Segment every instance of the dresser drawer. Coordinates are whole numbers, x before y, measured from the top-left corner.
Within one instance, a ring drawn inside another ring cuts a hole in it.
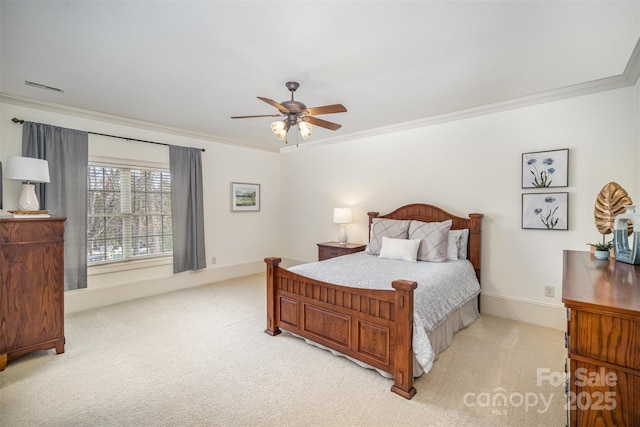
[[[637,370],[640,369],[640,352],[638,348],[638,342],[640,342],[640,321],[634,319],[578,310],[573,310],[574,316],[571,323],[570,349],[572,353],[620,366]]]
[[[36,243],[56,241],[60,241],[63,239],[64,229],[63,223],[57,220],[37,220],[25,219],[23,220],[4,221],[0,222],[0,244],[21,244]]]
[[[571,366],[570,391],[567,405],[573,411],[572,426],[583,427],[603,426],[601,427],[636,426],[640,425],[640,408],[636,403],[640,397],[640,377],[626,372],[595,364],[571,360]]]

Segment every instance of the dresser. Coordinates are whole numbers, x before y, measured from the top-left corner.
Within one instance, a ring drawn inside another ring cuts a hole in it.
[[[4,370],[8,361],[33,351],[55,348],[57,354],[64,352],[64,273],[63,248],[64,218],[37,218],[32,219],[0,219],[0,371]]]
[[[342,244],[338,242],[326,242],[322,243],[318,243],[318,260],[321,261],[332,258],[350,254],[363,251],[365,250],[366,246],[365,244],[361,244],[351,243]]]
[[[568,350],[568,392],[569,426],[640,426],[640,266],[618,262],[613,259],[597,260],[588,252],[564,251],[562,300],[566,308],[568,317],[566,343]]]

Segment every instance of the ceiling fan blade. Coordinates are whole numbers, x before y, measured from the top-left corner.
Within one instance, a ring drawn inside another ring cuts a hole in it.
[[[279,114],[271,114],[269,115],[256,115],[238,116],[233,116],[230,118],[235,119],[248,118],[267,117],[280,117],[283,115]]]
[[[330,114],[334,113],[347,112],[346,108],[341,104],[334,104],[332,105],[321,106],[319,107],[307,108],[303,111],[308,113],[310,116],[325,114]]]
[[[308,122],[314,125],[329,129],[334,131],[342,127],[341,126],[341,125],[324,120],[311,116],[307,116],[300,119],[307,122]]]
[[[273,106],[279,110],[280,111],[286,113],[291,113],[288,109],[277,102],[271,99],[262,97],[257,98]]]

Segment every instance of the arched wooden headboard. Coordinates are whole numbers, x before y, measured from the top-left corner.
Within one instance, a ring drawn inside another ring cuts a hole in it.
[[[414,220],[426,222],[441,222],[447,220],[452,220],[452,230],[459,229],[469,229],[468,250],[468,258],[474,267],[478,281],[480,281],[481,261],[481,248],[482,222],[483,214],[477,213],[471,213],[467,218],[454,215],[442,209],[432,205],[415,203],[403,206],[386,215],[381,215],[377,212],[368,212],[369,220],[369,237],[370,239],[372,222],[374,218],[381,218],[403,220]]]

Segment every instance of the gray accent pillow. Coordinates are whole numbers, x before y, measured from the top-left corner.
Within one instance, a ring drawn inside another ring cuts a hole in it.
[[[371,236],[369,244],[365,252],[375,255],[379,255],[382,244],[382,237],[387,237],[399,239],[407,239],[410,222],[410,220],[398,220],[379,218],[373,218],[371,229]]]
[[[468,251],[467,246],[468,248],[469,229],[462,229],[462,234],[460,238],[459,243],[458,259],[467,259],[468,257]]]
[[[447,259],[452,260],[467,259],[467,250],[469,231],[468,229],[459,229],[455,230],[449,230],[448,240]]]
[[[417,258],[420,261],[443,262],[447,259],[448,237],[452,222],[450,219],[442,222],[425,222],[412,220],[409,229],[409,239],[420,239],[421,241]]]

